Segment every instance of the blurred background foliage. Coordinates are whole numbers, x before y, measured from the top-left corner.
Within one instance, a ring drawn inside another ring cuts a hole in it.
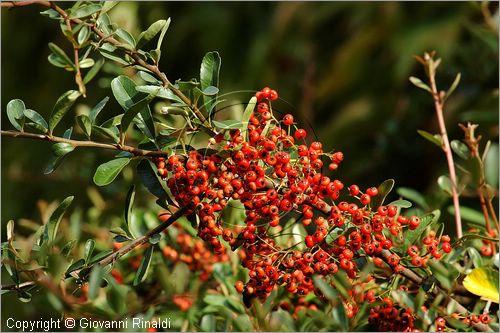
[[[441,151],[417,134],[417,128],[437,134],[438,130],[431,98],[408,81],[410,75],[424,77],[421,67],[412,56],[434,49],[443,60],[438,73],[438,87],[446,91],[458,71],[462,73],[462,79],[445,112],[450,139],[461,139],[463,134],[456,124],[469,121],[480,123],[479,134],[486,140],[498,141],[498,3],[486,4],[478,2],[378,2],[372,3],[320,2],[124,2],[111,11],[112,20],[136,36],[157,19],[171,17],[172,22],[163,45],[160,67],[172,81],[197,77],[201,59],[207,51],[217,50],[222,58],[220,92],[260,89],[265,86],[274,87],[285,101],[279,111],[291,112],[330,149],[344,151],[345,159],[336,175],[347,184],[356,183],[363,187],[376,185],[388,178],[396,179],[396,186],[410,187],[425,193],[435,193],[437,176],[446,173],[446,160]],[[50,202],[75,194],[74,206],[83,212],[76,217],[86,238],[93,237],[92,225],[110,226],[122,212],[127,188],[135,181],[132,166],[110,186],[98,188],[91,182],[96,166],[112,157],[113,152],[84,150],[73,153],[54,174],[46,176],[42,173],[49,159],[50,145],[43,142],[2,139],[2,227],[10,219],[28,218],[40,224]],[[40,15],[41,7],[30,6],[1,12],[2,63],[2,111],[10,99],[22,98],[29,107],[48,117],[58,96],[75,85],[71,75],[48,64],[49,41],[70,48],[55,22]],[[89,97],[80,99],[75,111],[94,105],[105,96],[111,96],[109,82],[119,68],[106,64],[100,78],[88,87]],[[112,100],[103,112],[107,118],[119,112],[117,102]],[[23,304],[23,315],[29,317],[44,308]],[[151,199],[142,191],[137,205],[155,207]],[[2,129],[10,129],[6,115],[2,112]],[[67,116],[63,128],[70,127],[74,118]],[[447,198],[437,197],[438,206]]]

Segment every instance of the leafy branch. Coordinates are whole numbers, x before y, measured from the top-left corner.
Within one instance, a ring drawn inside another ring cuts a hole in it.
[[[447,99],[457,87],[460,80],[460,74],[458,74],[447,92],[442,91],[438,91],[435,78],[436,74],[436,70],[440,63],[441,59],[434,60],[434,52],[430,53],[425,53],[423,57],[416,56],[416,59],[424,66],[425,72],[428,78],[429,85],[423,82],[419,79],[415,77],[410,77],[410,81],[416,86],[429,92],[433,98],[435,110],[440,130],[440,136],[439,138],[440,144],[446,156],[451,183],[451,192],[455,213],[455,222],[457,237],[461,238],[463,234],[460,210],[459,195],[457,188],[457,179],[452,151],[447,132],[444,116],[444,106]]]

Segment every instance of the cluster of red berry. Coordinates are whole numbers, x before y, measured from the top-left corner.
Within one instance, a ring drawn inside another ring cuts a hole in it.
[[[411,310],[403,307],[397,304],[393,304],[392,300],[388,298],[383,298],[383,305],[378,305],[370,309],[368,320],[370,325],[376,330],[382,332],[407,332],[414,331],[414,317]]]
[[[292,115],[288,114],[280,121],[273,116],[271,102],[278,98],[278,94],[267,87],[256,93],[257,103],[246,128],[246,134],[238,129],[225,130],[210,140],[213,149],[202,151],[191,150],[185,155],[177,154],[165,159],[155,159],[159,175],[164,179],[179,205],[187,205],[190,209],[189,214],[196,213],[199,217],[198,235],[213,246],[215,253],[222,253],[226,250],[220,239],[221,236],[234,249],[241,247],[240,255],[243,266],[249,270],[249,280],[245,285],[239,281],[236,286],[247,301],[255,297],[264,300],[276,285],[285,286],[290,293],[304,295],[315,290],[312,280],[313,273],[325,276],[344,270],[350,278],[355,278],[358,271],[357,259],[361,257],[371,258],[375,264],[381,266],[387,262],[397,273],[405,269],[398,255],[392,254],[384,262],[380,257],[382,250],[391,250],[405,229],[414,230],[421,224],[417,216],[405,217],[395,205],[371,207],[372,200],[378,195],[378,188],[372,187],[363,192],[356,184],[346,187],[339,179],[332,179],[322,173],[323,160],[329,160],[329,170],[336,170],[344,157],[341,152],[325,152],[320,141],[306,144],[307,132],[296,126]],[[440,259],[443,253],[451,252],[449,237],[443,235],[439,240],[429,236],[424,243],[426,253],[421,253],[417,246],[412,246],[408,253],[414,266],[425,265],[429,257]],[[306,250],[301,251],[295,250],[298,243],[285,246],[276,242],[275,237],[282,229],[285,222],[293,217],[301,220],[308,233],[299,243],[305,243]],[[240,200],[245,208],[245,226],[236,237],[229,228],[224,228],[220,213],[231,199]]]
[[[204,242],[199,239],[194,239],[180,227],[178,227],[178,234],[176,238],[176,247],[169,246],[165,246],[162,251],[164,256],[174,263],[179,262],[185,263],[192,272],[200,272],[199,278],[201,281],[205,281],[209,279],[212,273],[214,263],[227,262],[229,259],[224,247],[222,253],[214,254],[208,249],[206,247]]]

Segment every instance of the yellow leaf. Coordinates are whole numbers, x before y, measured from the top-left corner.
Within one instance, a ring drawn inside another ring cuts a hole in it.
[[[499,282],[498,271],[492,269],[482,268],[475,268],[471,273],[467,275],[463,282],[464,287],[470,292],[481,297],[484,300],[495,302],[495,303],[499,303]]]

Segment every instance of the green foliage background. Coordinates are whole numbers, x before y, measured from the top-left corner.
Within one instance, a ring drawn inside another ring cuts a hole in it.
[[[408,80],[409,75],[424,76],[413,56],[434,49],[443,60],[438,76],[438,88],[447,89],[457,72],[462,72],[461,84],[448,104],[446,115],[450,139],[460,139],[463,135],[456,123],[470,121],[481,123],[479,132],[484,138],[498,141],[498,34],[486,24],[478,2],[394,2],[360,3],[330,2],[124,2],[111,11],[112,19],[136,35],[157,19],[171,17],[172,23],[163,44],[160,67],[171,80],[198,76],[200,60],[207,51],[217,50],[222,56],[221,93],[237,90],[257,90],[265,86],[274,87],[289,104],[283,111],[291,112],[330,149],[342,150],[347,158],[336,175],[347,184],[354,182],[363,187],[375,185],[388,178],[394,178],[397,186],[411,187],[423,192],[435,192],[437,177],[446,172],[446,162],[442,152],[417,134],[417,128],[438,133],[432,101],[426,93],[414,87]],[[128,186],[134,182],[132,169],[128,169],[110,186],[99,188],[92,184],[92,176],[97,166],[111,157],[112,152],[80,151],[72,154],[53,175],[42,175],[50,152],[49,143],[2,139],[2,213],[2,230],[9,219],[27,218],[38,221],[46,203],[75,194],[74,204],[85,212],[82,224],[92,219],[106,221],[103,216],[120,215]],[[29,107],[48,117],[57,96],[75,86],[72,76],[48,64],[48,41],[70,48],[55,22],[39,15],[42,7],[31,6],[12,10],[2,10],[1,35],[2,41],[2,111],[8,100],[22,98]],[[102,78],[88,85],[89,97],[78,102],[94,105],[105,96],[111,96],[109,83],[116,70],[115,66],[106,66]],[[36,301],[17,308],[21,316],[38,318],[41,307]],[[118,104],[112,99],[104,111],[110,116],[119,112]],[[10,129],[6,115],[2,112],[2,129]],[[438,207],[445,199],[444,195],[436,195],[434,206]],[[16,297],[2,297],[3,302],[19,302]],[[72,117],[65,117],[63,128],[71,126]],[[143,204],[148,202],[148,197],[142,197]]]

